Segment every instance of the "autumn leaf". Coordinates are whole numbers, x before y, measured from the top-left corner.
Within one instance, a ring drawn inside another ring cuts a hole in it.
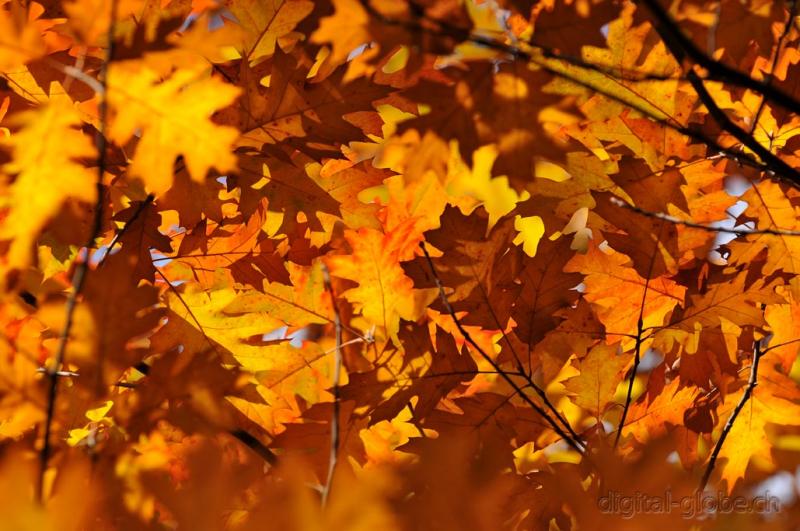
[[[53,103],[15,116],[14,124],[22,127],[4,142],[12,149],[13,160],[3,166],[3,171],[14,178],[13,182],[7,182],[5,186],[4,206],[8,209],[0,227],[0,238],[8,240],[13,238],[11,247],[6,257],[6,267],[11,270],[27,266],[32,260],[31,254],[35,240],[48,221],[53,218],[66,200],[71,199],[92,203],[97,197],[96,174],[79,161],[94,156],[96,152],[90,139],[76,128],[81,124],[80,115],[72,108],[63,104]]]
[[[240,47],[240,52],[243,58],[254,63],[270,56],[274,53],[277,44],[283,40],[290,41],[294,27],[311,12],[314,7],[314,3],[307,0],[270,0],[267,4],[251,0],[230,0],[224,3],[227,8],[235,17],[244,32]],[[301,34],[297,34],[295,39],[299,39]]]
[[[40,29],[33,24],[28,23],[28,18],[35,13],[41,11],[41,4],[33,3],[27,11],[20,5],[8,2],[9,9],[0,9],[0,32],[3,36],[0,46],[0,71],[6,72],[11,71],[32,60],[37,58],[46,52],[45,44],[42,38]]]
[[[795,2],[721,2],[469,0],[46,0],[0,0],[0,448],[0,497],[5,527],[47,529],[434,529],[438,530],[736,528],[793,527],[800,501],[781,494],[800,464],[800,279],[800,39]]]
[[[610,332],[628,333],[635,332],[640,313],[645,326],[660,326],[673,309],[683,303],[685,289],[667,277],[644,279],[631,267],[625,267],[629,262],[625,256],[610,249],[602,250],[592,245],[586,255],[576,255],[565,267],[566,272],[580,272],[585,275],[586,291],[586,299],[598,307],[598,316]],[[624,300],[626,305],[619,304]]]
[[[236,167],[235,156],[228,150],[239,134],[232,128],[216,125],[209,120],[214,111],[232,103],[239,92],[236,88],[213,78],[207,78],[201,73],[185,70],[177,71],[164,81],[153,71],[133,65],[118,64],[109,73],[109,102],[114,114],[108,134],[115,142],[126,143],[141,129],[141,138],[137,145],[131,168],[132,174],[143,179],[149,191],[157,195],[165,193],[173,183],[172,170],[176,157],[183,156],[192,180],[201,182],[212,167],[220,171],[228,171]],[[146,100],[140,98],[143,93],[150,95]]]
[[[387,235],[372,229],[363,229],[347,233],[346,238],[353,251],[351,255],[342,255],[329,258],[328,263],[332,274],[358,283],[358,287],[349,289],[342,294],[349,301],[353,303],[369,324],[382,327],[387,337],[394,337],[399,329],[400,319],[415,320],[420,317],[426,304],[437,295],[431,290],[415,290],[413,283],[400,266],[401,250],[406,243],[404,229],[408,231],[408,226],[399,228]],[[367,265],[362,270],[362,264]]]
[[[738,481],[743,478],[750,462],[757,455],[760,466],[769,469],[775,466],[771,456],[772,445],[766,431],[767,424],[798,426],[798,415],[800,408],[797,404],[785,399],[774,396],[768,384],[755,389],[740,414],[741,418],[732,427],[728,435],[729,445],[724,446],[718,455],[727,460],[722,468],[722,478],[726,481],[728,493],[732,492]],[[724,407],[728,411],[738,401],[739,397],[732,394]]]
[[[598,345],[591,350],[585,358],[573,362],[574,366],[579,370],[580,374],[569,379],[565,383],[565,388],[571,393],[575,395],[575,403],[587,410],[599,419],[607,406],[613,400],[616,389],[622,378],[622,370],[631,362],[629,358],[618,354],[619,345]]]

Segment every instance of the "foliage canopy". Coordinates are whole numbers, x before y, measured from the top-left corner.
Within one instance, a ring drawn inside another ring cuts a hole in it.
[[[0,0],[0,289],[0,503],[10,529],[595,529],[668,522],[705,528],[760,521],[760,514],[735,514],[684,522],[676,510],[624,520],[602,511],[596,500],[609,493],[687,496],[698,490],[750,497],[777,471],[794,472],[800,460],[800,104],[800,37],[795,1],[427,0]],[[799,507],[786,501],[773,523],[795,524]]]

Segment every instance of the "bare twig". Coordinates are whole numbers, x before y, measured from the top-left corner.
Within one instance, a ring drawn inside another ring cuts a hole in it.
[[[330,494],[337,462],[340,439],[339,427],[340,421],[340,376],[342,365],[342,327],[340,314],[331,282],[330,274],[326,265],[322,264],[322,270],[325,287],[330,297],[334,315],[335,337],[336,346],[332,386],[333,398],[333,411],[331,421],[331,438],[328,470],[326,482],[322,490],[321,499],[322,506],[325,506]]]
[[[75,64],[71,67],[79,72],[83,73],[83,67],[85,63],[87,50],[85,46],[81,46],[79,50],[75,60]],[[65,78],[62,84],[65,92],[68,92],[75,77],[70,73],[65,72]],[[97,80],[92,79],[93,83]],[[62,63],[55,62],[60,65]],[[102,89],[102,86],[98,87]]]
[[[60,377],[77,377],[81,375],[77,372],[73,371],[64,370],[56,371],[56,375]],[[50,372],[47,368],[43,367],[38,367],[35,372],[41,373],[50,374]]]
[[[620,421],[615,438],[614,446],[617,447],[622,434],[629,409],[632,402],[632,393],[634,384],[641,358],[641,347],[644,340],[643,335],[644,330],[643,319],[646,302],[646,298],[650,282],[655,261],[655,257],[658,251],[661,234],[664,225],[663,221],[659,227],[659,231],[650,260],[647,277],[645,281],[637,324],[637,332],[635,340],[634,357],[634,361],[629,378],[626,397]]]
[[[39,454],[40,467],[36,489],[36,499],[40,504],[44,500],[44,480],[51,451],[51,434],[57,398],[59,377],[64,363],[67,346],[73,323],[75,309],[89,269],[90,252],[101,232],[104,212],[104,198],[103,181],[106,165],[106,153],[107,149],[106,128],[108,109],[106,94],[109,65],[113,59],[114,49],[114,31],[117,8],[116,0],[111,1],[111,18],[108,31],[108,45],[105,58],[99,76],[101,90],[96,91],[100,94],[98,130],[96,135],[97,159],[97,176],[96,187],[97,197],[92,228],[82,251],[82,257],[75,267],[72,278],[73,291],[69,294],[65,307],[65,321],[53,361],[45,370],[48,381],[48,394],[42,447]]]
[[[740,229],[721,227],[701,224],[681,219],[664,213],[648,211],[625,202],[617,197],[613,197],[609,200],[616,206],[630,210],[644,216],[662,220],[674,224],[714,233],[721,233],[732,234],[737,236],[760,235],[793,236],[800,236],[800,231],[796,231],[779,229]]]
[[[125,234],[146,208],[154,201],[155,197],[153,194],[148,194],[145,200],[140,203],[130,218],[120,230],[116,232],[112,240],[108,245],[105,253],[98,263],[98,268],[102,267],[108,257],[116,244]]]
[[[774,345],[771,345],[767,348],[761,351],[762,356],[768,353],[769,351],[792,344],[799,342],[800,342],[800,338],[795,339],[791,340],[785,342]]]
[[[750,398],[757,383],[759,361],[762,355],[760,348],[760,340],[754,340],[753,355],[750,374],[748,382],[740,399],[726,423],[716,444],[711,453],[710,458],[700,482],[698,490],[700,492],[704,490],[713,471],[717,461],[720,452],[728,435],[732,429],[735,422],[742,409]]]
[[[467,342],[478,352],[520,397],[524,401],[542,417],[551,426],[554,431],[574,449],[580,453],[584,454],[584,443],[580,439],[576,439],[564,431],[560,425],[540,406],[534,402],[514,380],[477,344],[463,325],[450,304],[424,242],[420,242],[420,246],[423,252],[439,292],[440,298],[448,313],[451,317],[459,331]]]
[[[525,371],[520,358],[513,344],[508,337],[493,308],[488,294],[476,274],[473,265],[472,269],[473,275],[482,294],[486,302],[486,306],[495,324],[500,331],[503,338],[513,356],[518,373],[525,379],[527,383],[541,399],[545,406],[554,416],[568,431],[574,440],[580,440],[579,436],[573,429],[569,423],[555,407],[547,396],[544,390],[532,380],[532,368],[530,365],[530,347],[528,352],[529,366],[529,372]]]

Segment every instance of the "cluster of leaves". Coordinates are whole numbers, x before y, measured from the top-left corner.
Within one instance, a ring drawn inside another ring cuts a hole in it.
[[[800,461],[800,279],[800,91],[800,36],[794,1],[429,0],[0,0],[0,188],[0,442],[0,488],[4,525],[14,529],[529,529],[618,528],[621,520],[598,512],[597,498],[611,492],[691,493],[699,488],[750,496],[778,470],[793,472]],[[712,527],[760,515],[709,515],[691,525]],[[773,522],[796,522],[799,513],[789,498]],[[635,525],[681,517],[670,513],[641,515]]]

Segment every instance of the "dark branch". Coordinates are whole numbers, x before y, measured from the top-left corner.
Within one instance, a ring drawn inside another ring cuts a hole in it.
[[[681,63],[685,56],[708,72],[707,79],[719,81],[750,89],[763,95],[767,99],[776,103],[796,114],[800,114],[800,103],[796,99],[779,89],[772,86],[768,78],[761,81],[754,79],[748,75],[711,58],[694,44],[680,29],[678,25],[663,8],[657,0],[639,0],[654,16],[656,29],[670,49],[681,49],[684,53],[675,58]]]
[[[730,432],[739,414],[751,396],[757,384],[759,361],[762,355],[760,348],[760,340],[754,340],[753,355],[749,380],[741,397],[725,425],[719,438],[712,452],[708,463],[701,480],[698,491],[704,490],[715,467],[720,452],[728,435]]]
[[[709,71],[709,79],[715,79],[752,89],[795,113],[800,113],[800,103],[784,93],[773,88],[769,82],[759,82],[740,72],[732,69],[719,62],[713,60],[695,46],[693,42],[685,35],[662,7],[657,0],[640,0],[656,18],[655,27],[670,52],[678,63],[682,63],[686,57]],[[699,97],[721,129],[727,132],[752,151],[764,162],[773,177],[790,181],[795,186],[800,186],[800,173],[758,142],[753,136],[733,122],[720,108],[705,87],[703,81],[693,68],[687,74],[687,78]]]
[[[278,459],[275,453],[267,447],[247,431],[240,429],[230,431],[229,434],[238,440],[253,451],[268,463],[273,466],[277,464]]]
[[[641,347],[644,340],[643,335],[644,330],[643,319],[646,302],[646,298],[650,282],[655,261],[655,257],[658,252],[661,233],[664,224],[663,221],[659,228],[659,232],[654,247],[649,264],[648,273],[643,291],[639,315],[637,322],[637,332],[635,340],[634,357],[634,361],[629,378],[627,391],[620,422],[617,431],[615,439],[614,446],[618,446],[623,430],[629,409],[632,402],[632,393],[634,384],[641,358]]]
[[[583,442],[579,439],[575,439],[563,430],[561,426],[541,407],[533,401],[513,379],[477,344],[463,325],[450,304],[424,242],[420,242],[420,246],[423,252],[438,290],[443,304],[467,343],[471,345],[492,367],[520,397],[524,401],[542,417],[546,420],[556,433],[574,449],[580,453],[584,454]]]
[[[795,186],[800,185],[800,173],[761,144],[750,134],[732,121],[720,108],[704,86],[703,81],[694,71],[690,71],[687,77],[700,99],[707,108],[711,116],[723,130],[727,132],[752,151],[769,167],[768,173],[777,178],[787,180]]]
[[[375,10],[366,0],[361,0],[361,4],[369,14],[380,22],[434,35],[447,36],[476,44],[507,54],[511,57],[529,62],[554,75],[591,90],[638,112],[662,126],[673,130],[707,146],[711,150],[724,155],[740,164],[749,166],[767,173],[770,178],[785,181],[800,189],[800,174],[757,142],[723,114],[724,118],[732,127],[726,130],[759,156],[761,161],[747,153],[723,146],[698,130],[684,125],[669,117],[658,116],[643,106],[607,90],[603,90],[590,81],[548,63],[547,59],[557,59],[573,66],[602,73],[613,80],[623,81],[602,66],[584,62],[572,61],[567,57],[534,47],[530,51],[483,36],[473,34],[468,30],[437,20],[423,19],[436,26],[424,25],[415,21],[392,19]],[[718,64],[723,70],[735,73],[734,77],[725,81],[753,89],[780,103],[790,103],[789,108],[800,108],[800,102],[766,84],[753,79],[708,58],[709,63]],[[660,32],[673,53],[678,53],[677,59],[680,64],[684,55],[681,44],[668,32]],[[719,109],[711,99],[711,105],[704,101],[713,117],[712,107]],[[691,71],[696,80],[702,81],[696,73]],[[783,95],[776,100],[776,92]],[[684,40],[688,39],[677,30]],[[719,79],[711,75],[708,79]],[[714,69],[715,73],[719,74],[719,70]]]
[[[51,435],[58,393],[58,383],[64,362],[78,299],[84,285],[89,268],[91,250],[95,245],[95,240],[100,236],[104,211],[104,195],[103,180],[107,163],[106,154],[108,143],[106,136],[106,129],[108,114],[107,92],[109,66],[114,56],[114,31],[117,8],[117,0],[112,0],[108,33],[108,43],[105,57],[99,73],[99,82],[102,90],[98,92],[100,100],[98,109],[99,121],[95,140],[97,153],[96,201],[92,226],[82,252],[83,256],[76,265],[71,281],[73,289],[69,295],[65,307],[65,323],[61,332],[57,349],[51,364],[46,369],[48,387],[46,412],[42,447],[39,454],[39,472],[36,490],[36,498],[39,503],[44,503],[44,479],[51,452]]]
[[[791,3],[786,23],[784,25],[784,29],[779,38],[776,45],[775,54],[772,61],[769,72],[765,76],[765,83],[770,86],[774,76],[774,72],[780,59],[782,49],[784,42],[791,30],[798,6],[797,0],[791,0]],[[751,136],[754,133],[766,104],[767,98],[762,95],[761,100],[752,121],[750,132]]]

